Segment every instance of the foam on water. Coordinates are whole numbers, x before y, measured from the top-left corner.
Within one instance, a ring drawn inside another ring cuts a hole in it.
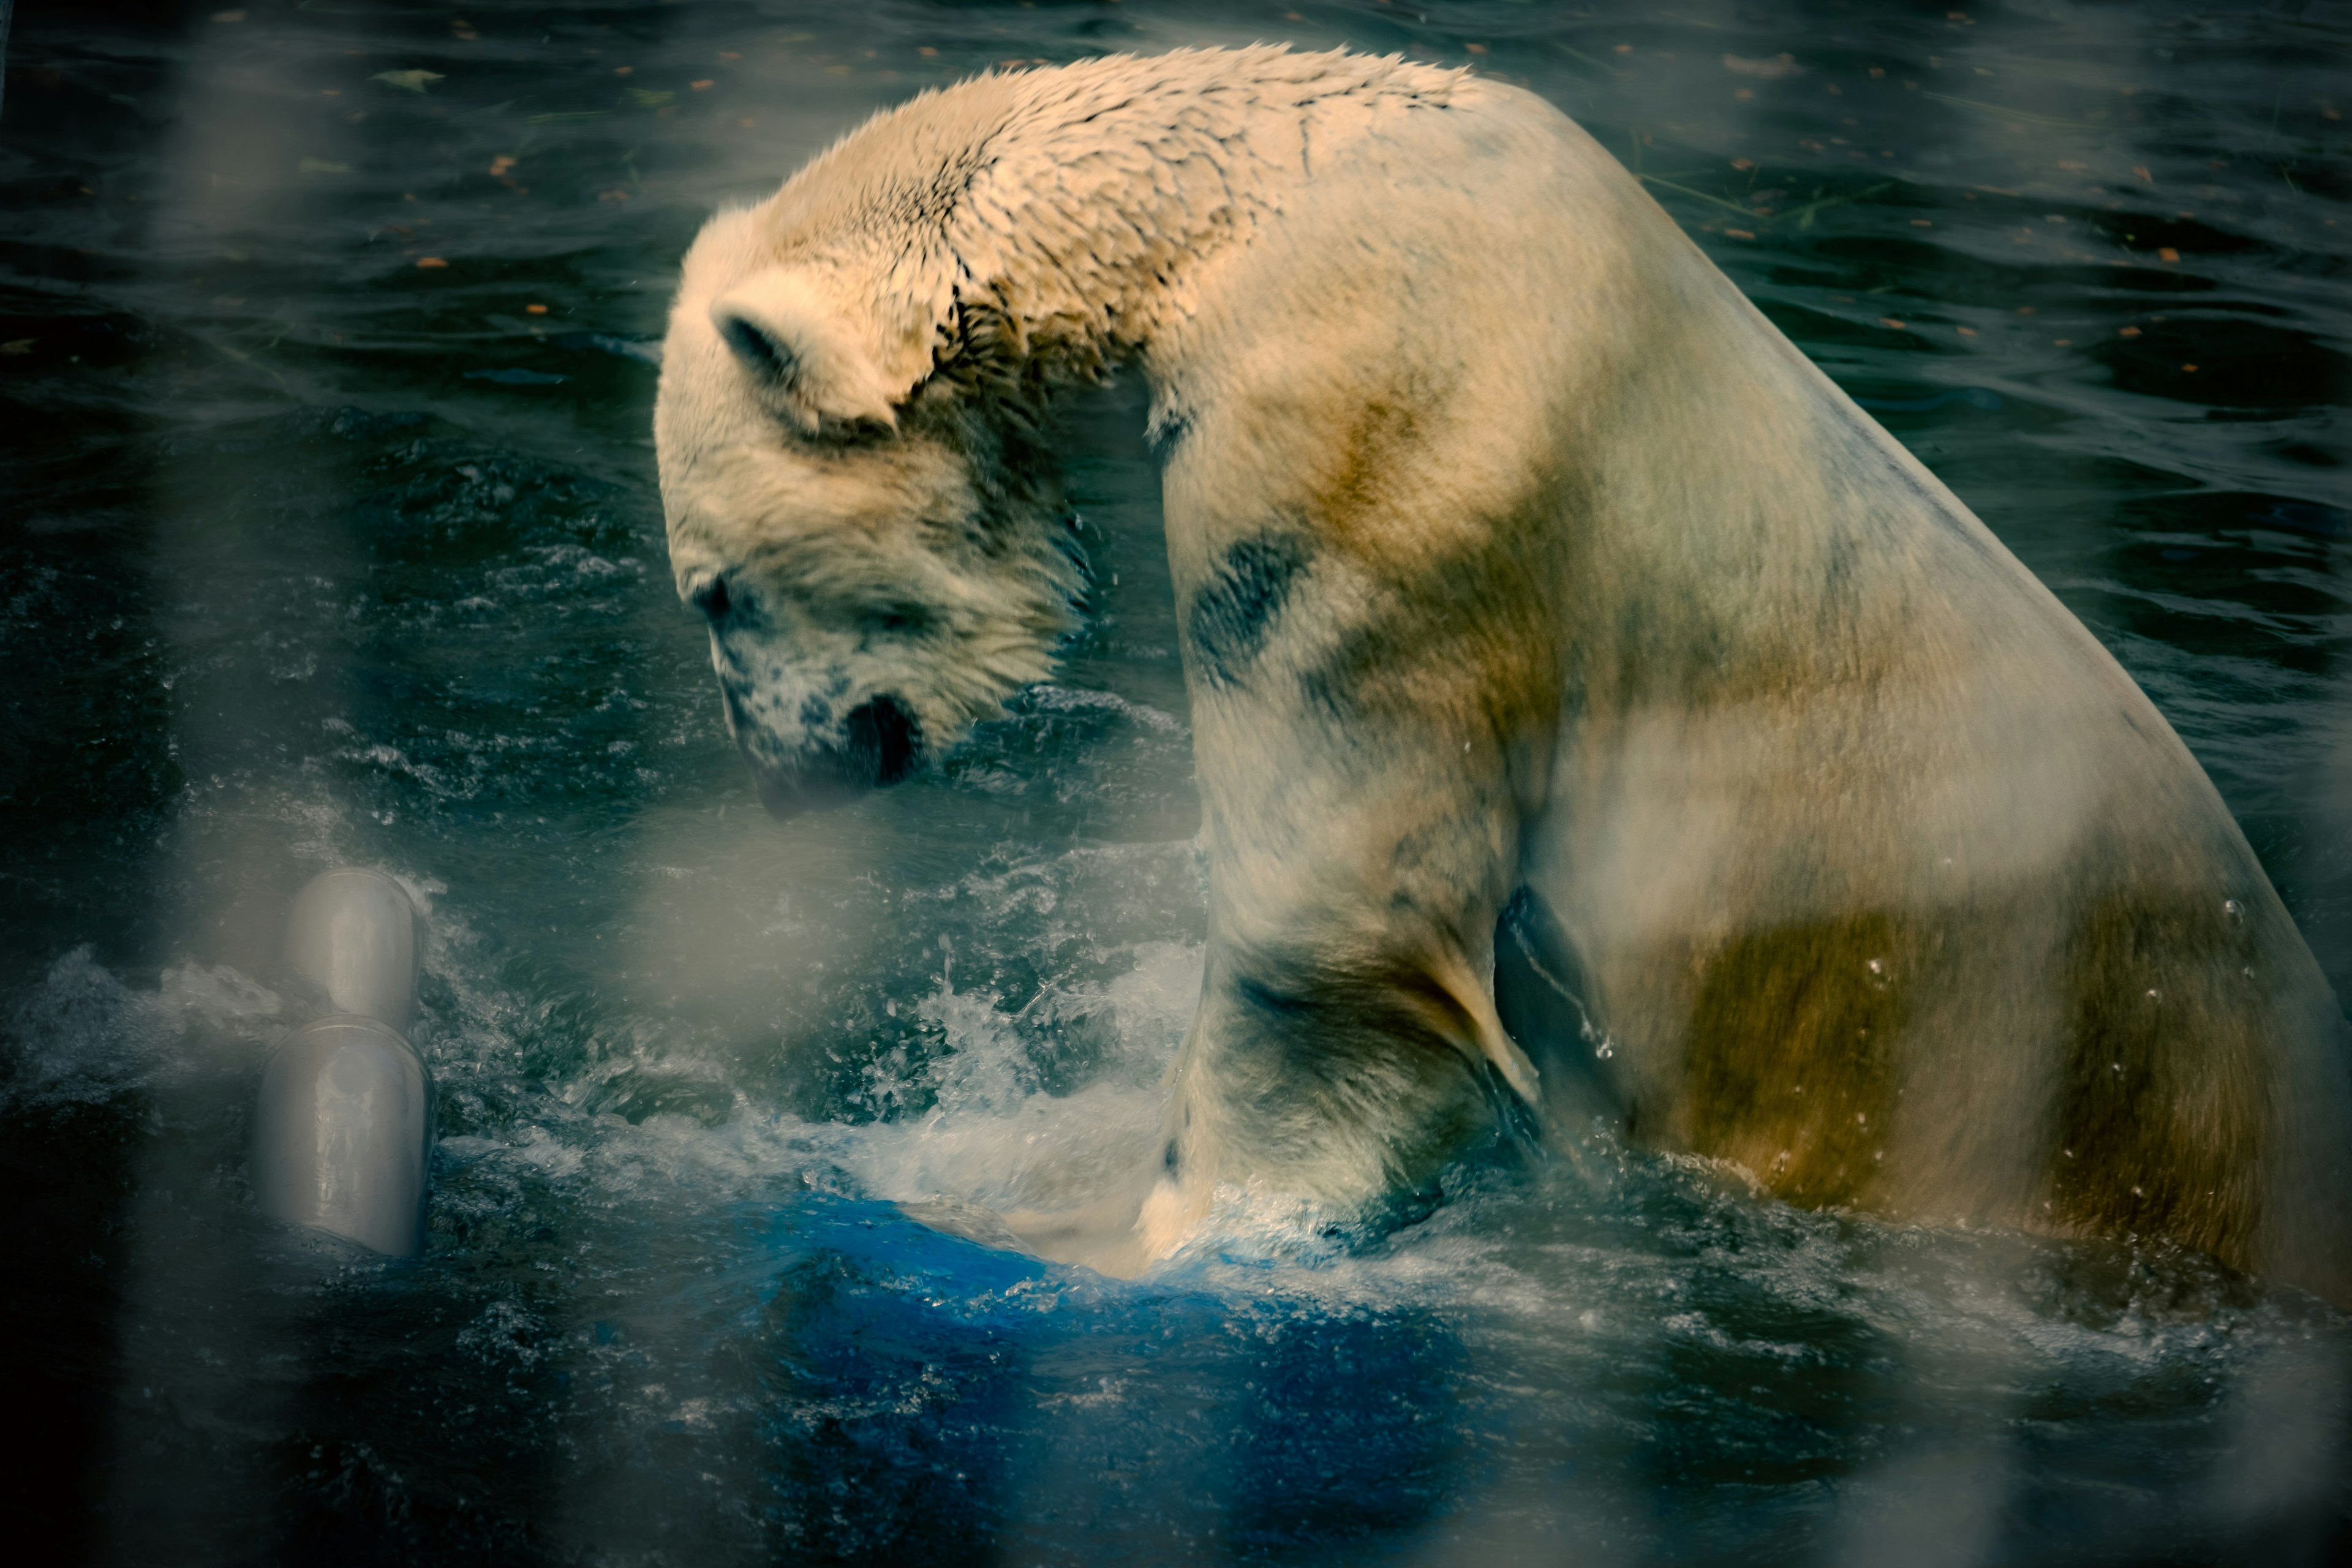
[[[61,955],[19,1005],[8,1033],[12,1046],[0,1081],[0,1107],[33,1111],[69,1104],[102,1104],[150,1085],[168,1083],[233,1058],[204,1049],[212,1039],[236,1037],[281,1016],[280,997],[228,966],[189,963],[165,970],[154,992],[133,990],[96,962],[89,943]]]

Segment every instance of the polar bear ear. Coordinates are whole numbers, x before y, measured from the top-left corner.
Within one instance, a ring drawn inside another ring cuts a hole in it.
[[[709,309],[709,321],[751,382],[756,396],[771,412],[812,434],[822,419],[870,420],[895,429],[897,420],[889,378],[860,341],[857,319],[820,279],[802,269],[772,268],[748,279],[717,300]]]

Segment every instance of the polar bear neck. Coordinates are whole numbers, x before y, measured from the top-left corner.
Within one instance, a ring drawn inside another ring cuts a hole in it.
[[[763,212],[773,260],[823,266],[875,294],[866,303],[887,336],[928,341],[936,365],[990,351],[1085,375],[1149,350],[1155,337],[1193,313],[1205,271],[1284,205],[1286,197],[1341,144],[1374,133],[1398,115],[1445,108],[1466,73],[1381,58],[1262,47],[1232,53],[1184,51],[1146,58],[1113,57],[1049,71],[989,76],[920,97],[856,131],[786,185]]]

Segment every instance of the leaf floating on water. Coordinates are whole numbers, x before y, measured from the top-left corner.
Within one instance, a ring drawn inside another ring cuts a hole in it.
[[[425,257],[418,259],[415,264],[418,268],[446,268],[449,264],[446,259],[436,257]]]
[[[1775,79],[1801,74],[1802,70],[1791,55],[1784,52],[1770,59],[1756,59],[1745,58],[1727,53],[1720,58],[1725,68],[1738,74],[1767,79]]]
[[[472,370],[465,373],[465,379],[484,381],[509,385],[550,385],[562,383],[568,379],[564,375],[535,372],[519,367],[511,367],[490,370]]]
[[[394,88],[421,94],[425,92],[427,83],[445,79],[444,74],[422,69],[405,69],[375,73],[370,79],[384,83]]]
[[[34,337],[0,342],[0,355],[19,356],[28,354],[37,341]]]
[[[502,177],[518,164],[518,160],[514,155],[501,154],[494,157],[488,170],[489,174],[494,177]]]
[[[297,166],[299,174],[346,174],[352,172],[350,165],[343,163],[306,156],[299,160]]]

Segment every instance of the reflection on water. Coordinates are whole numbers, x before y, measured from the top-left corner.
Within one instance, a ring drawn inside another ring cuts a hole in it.
[[[2215,774],[2338,984],[2352,992],[2352,687],[2347,674],[2345,14],[2323,5],[2221,16],[2146,5],[1895,13],[1862,5],[1039,5],[408,6],[249,2],[117,18],[57,4],[16,17],[1,132],[1,768],[8,1384],[40,1446],[11,1477],[76,1555],[127,1560],[1624,1562],[2322,1561],[2345,1544],[2352,1335],[2343,1317],[2176,1258],[1884,1226],[1762,1205],[1709,1172],[1630,1154],[1601,1173],[1476,1168],[1429,1221],[1356,1256],[1234,1214],[1220,1243],[1134,1285],[1035,1263],[915,1224],[897,1202],[1047,1202],[1131,1156],[1197,987],[1202,898],[1171,605],[1133,388],[1088,400],[1067,432],[1099,588],[1068,668],[929,775],[838,815],[771,824],[725,741],[698,629],[671,600],[650,462],[650,353],[682,247],[714,204],[755,195],[872,109],[991,64],[1276,37],[1467,63],[1543,91],[1595,131],[1780,325],[1932,465],[2124,659]],[[269,956],[286,898],[334,860],[387,866],[431,911],[421,1038],[444,1090],[431,1254],[393,1266],[271,1235],[244,1193],[242,1121],[260,1060],[306,1006]]]

